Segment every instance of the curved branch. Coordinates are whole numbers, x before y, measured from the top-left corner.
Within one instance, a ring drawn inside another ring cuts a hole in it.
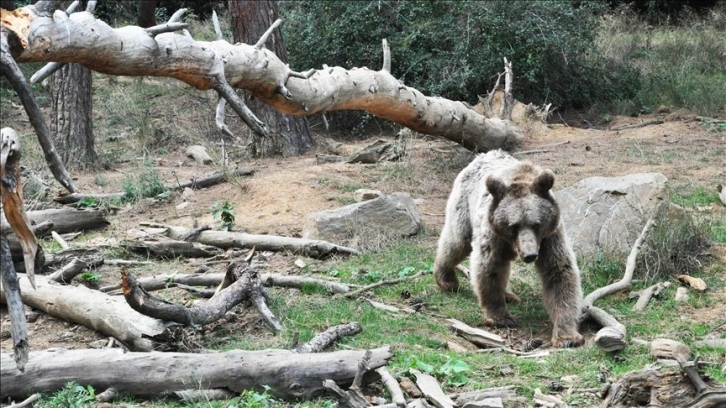
[[[271,51],[242,43],[233,45],[223,41],[196,41],[182,34],[164,33],[152,38],[142,28],[133,26],[114,29],[85,12],[75,13],[66,18],[38,16],[30,6],[12,11],[12,18],[2,18],[2,24],[14,32],[18,40],[11,51],[17,62],[51,61],[80,63],[97,72],[115,75],[173,77],[201,90],[215,89],[221,91],[219,68],[231,87],[242,89],[281,112],[293,115],[312,115],[334,110],[362,110],[422,133],[444,137],[475,151],[485,151],[497,148],[511,149],[521,141],[523,135],[511,121],[484,117],[462,102],[424,95],[416,89],[403,85],[386,70],[374,71],[364,68],[348,70],[338,67],[312,71],[309,76],[296,74]]]
[[[33,95],[32,89],[25,79],[24,75],[20,70],[10,52],[10,47],[8,41],[8,34],[5,28],[3,27],[0,34],[0,74],[7,78],[13,88],[18,95],[28,115],[29,120],[35,131],[39,142],[44,153],[45,159],[55,179],[65,188],[72,193],[76,191],[75,187],[70,176],[62,162],[58,156],[51,138],[51,133],[47,125],[40,109]]]

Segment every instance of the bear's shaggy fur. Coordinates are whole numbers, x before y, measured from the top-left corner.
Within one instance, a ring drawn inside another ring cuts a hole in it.
[[[529,162],[521,162],[501,150],[496,150],[477,156],[457,177],[447,203],[445,223],[439,240],[434,269],[436,280],[442,290],[457,292],[459,285],[454,268],[470,253],[470,278],[472,287],[485,314],[484,324],[499,326],[513,326],[517,324],[506,308],[507,290],[511,262],[518,257],[526,263],[534,262],[542,283],[544,304],[548,310],[553,326],[552,344],[556,347],[569,347],[583,345],[584,339],[578,332],[578,318],[581,310],[582,296],[579,271],[573,250],[568,241],[557,204],[550,191],[554,182],[554,173]]]

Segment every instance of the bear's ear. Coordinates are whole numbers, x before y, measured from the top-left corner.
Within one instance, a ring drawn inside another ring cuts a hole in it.
[[[487,190],[492,196],[495,202],[501,201],[505,194],[506,194],[507,188],[503,181],[493,176],[489,176],[486,180],[486,184]]]
[[[550,169],[545,169],[535,178],[532,187],[532,191],[541,196],[547,196],[549,192],[553,186],[554,182],[554,174]]]

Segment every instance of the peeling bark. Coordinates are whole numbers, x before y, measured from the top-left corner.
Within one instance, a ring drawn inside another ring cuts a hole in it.
[[[184,35],[168,32],[152,35],[141,27],[131,26],[114,29],[85,11],[68,15],[59,11],[48,17],[39,15],[31,5],[11,12],[2,11],[2,25],[12,37],[10,52],[17,62],[76,62],[98,72],[115,75],[173,77],[201,90],[215,89],[231,103],[228,86],[242,89],[281,112],[293,115],[312,115],[334,110],[363,110],[423,133],[440,136],[456,142],[473,151],[486,151],[497,148],[511,149],[521,141],[521,132],[512,122],[483,116],[464,103],[421,94],[418,90],[404,85],[386,70],[375,71],[365,68],[328,67],[321,70],[312,69],[303,74],[293,71],[269,50],[242,43],[232,45],[224,41],[197,41]],[[244,120],[252,127],[259,126],[250,111],[251,119]],[[245,108],[232,105],[239,115]],[[264,128],[257,128],[256,132],[264,135]]]

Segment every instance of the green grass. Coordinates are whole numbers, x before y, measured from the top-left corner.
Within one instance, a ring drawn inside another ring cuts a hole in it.
[[[688,16],[678,24],[652,27],[630,12],[616,13],[604,17],[599,43],[599,51],[614,63],[624,63],[638,69],[641,76],[641,86],[635,99],[621,102],[622,111],[614,113],[625,114],[651,111],[662,105],[676,109],[683,108],[701,115],[710,116],[723,111],[726,98],[726,60],[722,57],[726,51],[726,45],[723,40],[723,22],[726,7],[717,7],[704,17]]]
[[[701,186],[696,186],[696,187],[688,191],[679,192],[672,195],[671,200],[676,204],[686,207],[694,207],[705,206],[720,202],[717,191],[714,189],[707,189]]]

